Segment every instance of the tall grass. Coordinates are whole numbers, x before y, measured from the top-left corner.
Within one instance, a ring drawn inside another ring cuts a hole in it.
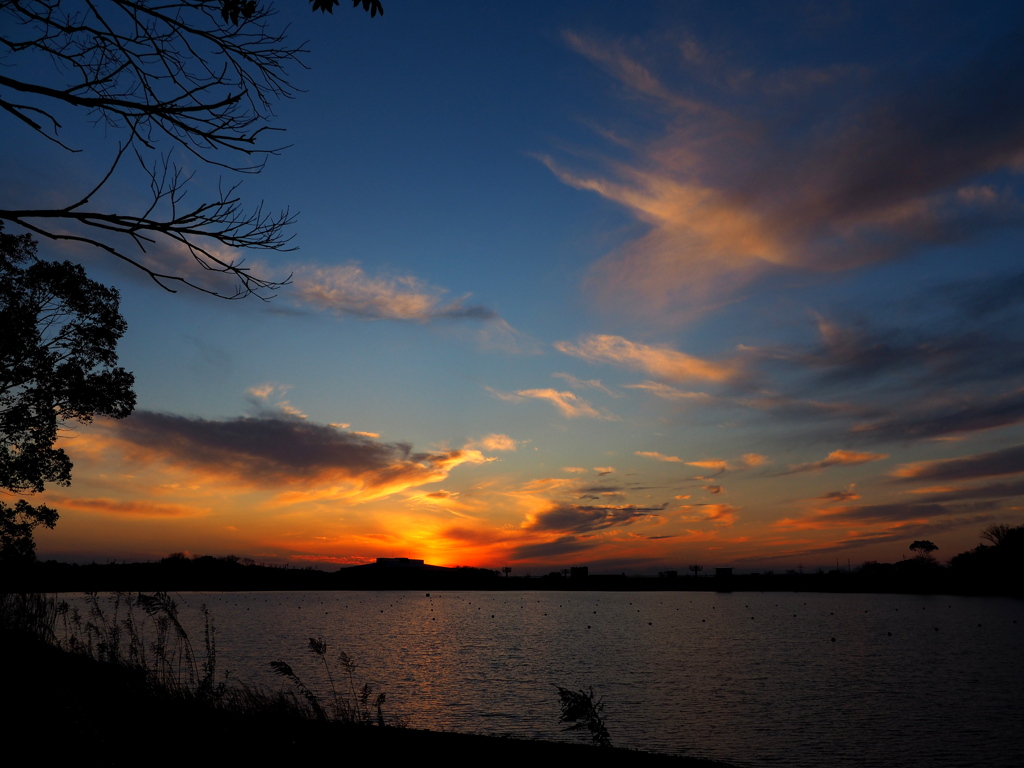
[[[13,638],[22,638],[51,644],[54,640],[54,629],[57,615],[55,600],[44,595],[33,593],[14,593],[0,592],[0,633]]]
[[[572,723],[564,730],[569,731],[589,730],[594,745],[605,747],[610,747],[612,742],[603,717],[604,705],[603,699],[595,699],[595,695],[592,687],[586,690],[581,689],[576,691],[555,685],[559,693],[561,712],[559,723]]]
[[[355,679],[356,665],[344,651],[338,653],[337,661],[341,666],[342,680],[336,683],[327,652],[327,642],[322,638],[309,638],[308,650],[321,659],[329,685],[330,694],[321,696],[308,687],[287,663],[279,660],[270,663],[274,672],[292,681],[299,693],[307,702],[317,718],[324,720],[332,719],[341,722],[360,725],[377,725],[383,727],[388,725],[382,710],[387,696],[381,691],[374,696],[372,687],[368,683],[358,688]],[[404,722],[397,718],[392,718],[392,725],[405,726]]]
[[[228,674],[218,679],[216,632],[208,607],[202,605],[203,646],[197,651],[180,617],[178,603],[164,591],[151,594],[115,593],[106,601],[96,593],[86,593],[86,603],[82,609],[50,595],[0,593],[0,634],[50,645],[64,651],[137,672],[149,694],[198,703],[241,714],[283,716],[360,725],[405,725],[399,718],[384,718],[384,693],[374,694],[370,685],[356,686],[355,665],[343,651],[336,656],[342,670],[337,684],[327,657],[326,641],[310,639],[309,650],[321,658],[329,681],[330,693],[322,697],[306,686],[285,661],[271,662],[275,671],[290,679],[298,692],[285,690],[271,692],[238,680],[228,681]]]
[[[115,593],[106,607],[97,593],[87,593],[85,614],[64,600],[54,601],[55,625],[52,644],[66,651],[86,656],[100,662],[119,665],[140,672],[152,689],[181,698],[214,702],[223,697],[226,685],[224,681],[216,682],[216,651],[214,627],[208,610],[203,606],[204,631],[202,657],[198,656],[187,631],[180,621],[178,605],[165,591],[152,594]]]

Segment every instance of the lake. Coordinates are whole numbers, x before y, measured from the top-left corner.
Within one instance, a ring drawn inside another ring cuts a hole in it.
[[[723,760],[739,766],[1021,766],[1024,757],[1024,602],[1001,598],[801,593],[615,592],[349,592],[191,593],[177,595],[185,621],[200,639],[199,606],[206,604],[215,622],[219,665],[234,678],[279,688],[286,682],[270,672],[270,660],[286,660],[314,690],[328,686],[318,659],[306,650],[310,636],[326,640],[329,658],[344,650],[358,665],[355,678],[387,693],[385,712],[406,718],[411,727],[559,740],[585,740],[582,734],[561,732],[556,686],[590,688],[606,702],[605,719],[614,745]]]

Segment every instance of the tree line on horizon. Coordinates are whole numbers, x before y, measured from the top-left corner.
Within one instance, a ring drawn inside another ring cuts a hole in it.
[[[938,548],[915,548],[916,556],[892,563],[869,561],[852,570],[776,573],[771,571],[726,577],[694,578],[663,571],[660,578],[597,574],[581,578],[567,578],[561,570],[534,577],[529,574],[500,578],[503,570],[463,566],[422,572],[415,569],[368,569],[342,566],[333,571],[320,570],[311,565],[269,564],[234,555],[216,556],[175,552],[155,562],[76,565],[55,562],[24,562],[16,569],[9,564],[0,569],[9,585],[19,584],[29,591],[150,591],[154,589],[328,589],[382,585],[395,588],[416,588],[426,585],[489,589],[656,589],[683,590],[752,589],[763,590],[904,592],[1024,595],[1019,585],[1020,567],[1024,560],[1024,525],[991,524],[981,532],[982,544],[952,557],[947,565],[940,564],[932,553]]]

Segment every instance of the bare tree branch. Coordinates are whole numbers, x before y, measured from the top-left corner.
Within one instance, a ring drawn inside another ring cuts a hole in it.
[[[123,134],[115,159],[96,185],[70,205],[51,208],[29,204],[0,211],[0,218],[49,239],[90,244],[142,270],[169,292],[182,284],[224,298],[263,296],[286,283],[252,275],[242,258],[225,257],[219,247],[234,249],[291,250],[286,229],[295,220],[291,212],[267,213],[262,203],[251,210],[243,206],[236,183],[221,181],[215,199],[188,206],[183,201],[191,178],[169,159],[180,150],[227,174],[258,173],[268,158],[285,147],[264,144],[275,102],[294,96],[286,69],[301,62],[304,46],[286,42],[287,27],[275,27],[273,7],[253,0],[0,0],[0,112],[70,152],[78,151],[59,136],[63,120],[74,114]],[[123,172],[123,158],[134,156],[149,179],[149,196],[136,199],[134,211],[104,211],[90,203],[115,175]],[[207,287],[186,274],[175,274],[152,262],[153,247],[162,241],[184,247],[201,269],[231,278],[233,290]],[[373,16],[384,13],[377,0],[354,0]],[[316,0],[313,10],[332,11],[337,0]]]
[[[94,246],[142,270],[164,289],[175,293],[174,284],[184,285],[221,298],[237,299],[250,295],[271,298],[267,293],[287,284],[290,280],[274,281],[252,274],[242,260],[227,260],[215,250],[215,243],[235,249],[290,250],[287,228],[295,220],[288,210],[275,214],[265,212],[262,205],[250,212],[242,208],[236,185],[220,190],[216,199],[188,207],[181,205],[189,178],[165,160],[162,165],[149,168],[152,205],[140,216],[86,209],[89,199],[111,176],[126,148],[123,147],[106,175],[90,193],[72,205],[59,209],[0,210],[0,218],[17,224],[34,233],[53,240],[83,243]],[[162,272],[129,255],[126,245],[147,254],[159,236],[181,244],[204,271],[233,276],[234,293],[228,293],[207,287],[185,276]],[[112,240],[96,235],[85,235],[58,229],[59,224],[75,224],[118,237]],[[152,215],[158,206],[167,213],[162,218]]]

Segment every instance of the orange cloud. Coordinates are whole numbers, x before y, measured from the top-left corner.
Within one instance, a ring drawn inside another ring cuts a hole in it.
[[[631,210],[636,217],[651,227],[647,234],[596,264],[589,281],[604,297],[624,299],[635,305],[646,299],[652,309],[684,314],[715,303],[715,293],[748,282],[774,265],[800,264],[803,254],[793,248],[775,225],[762,214],[726,192],[691,178],[676,178],[664,168],[652,169],[610,162],[615,179],[572,171],[548,157],[540,158],[561,182],[576,189],[592,191]],[[654,158],[645,158],[641,163],[652,162]]]
[[[704,403],[712,402],[715,399],[708,393],[684,391],[663,383],[652,381],[646,381],[638,384],[624,385],[624,388],[645,390],[658,397],[668,400],[686,400]]]
[[[712,522],[725,527],[732,526],[736,521],[740,507],[722,503],[714,504],[692,505],[681,505],[678,510],[684,513],[679,519],[685,522]]]
[[[917,462],[902,464],[891,472],[892,476],[905,480],[951,481],[1001,476],[1020,473],[1024,473],[1024,444],[983,454],[971,455],[951,459]]]
[[[586,401],[569,391],[562,392],[548,388],[542,389],[519,390],[516,394],[523,397],[545,400],[550,402],[567,418],[585,417],[603,419],[614,419],[615,417],[607,414],[601,413]]]
[[[832,451],[824,460],[796,465],[792,465],[780,475],[786,475],[819,470],[834,466],[849,465],[857,465],[888,458],[888,454],[881,454],[843,450]]]
[[[208,515],[211,511],[210,509],[183,504],[150,502],[146,501],[127,501],[104,498],[85,498],[47,493],[47,501],[63,509],[67,509],[111,515],[139,517],[192,517]]]
[[[717,474],[733,468],[731,464],[728,461],[719,459],[710,459],[708,460],[690,461],[685,463],[689,465],[707,469],[715,470]]]
[[[358,263],[353,262],[346,265],[327,267],[311,267],[299,264],[293,271],[292,285],[297,297],[303,302],[339,315],[350,315],[370,319],[408,320],[423,322],[444,318],[497,319],[497,315],[491,310],[478,306],[464,306],[467,296],[447,302],[443,298],[445,291],[428,285],[413,276],[373,277],[368,276]]]
[[[1006,111],[1005,100],[985,86],[989,73],[975,61],[1001,61],[1017,41],[1005,40],[971,58],[967,67],[953,66],[882,89],[865,88],[866,65],[768,70],[716,60],[693,36],[660,35],[661,45],[641,40],[606,41],[566,32],[566,45],[617,80],[629,93],[628,110],[650,107],[650,115],[664,122],[661,134],[650,141],[615,134],[614,141],[634,154],[626,160],[606,160],[600,169],[571,168],[548,157],[539,158],[562,183],[592,192],[627,208],[648,231],[596,264],[588,282],[601,299],[672,320],[682,320],[727,302],[736,289],[781,266],[832,271],[897,257],[924,243],[963,238],[963,230],[1005,226],[1005,210],[1017,207],[985,182],[994,170],[1017,170],[1021,158],[1020,116]],[[832,99],[818,99],[824,87],[834,94],[856,94],[856,127],[835,118]],[[659,55],[675,69],[672,82],[692,84],[686,91],[668,86],[653,65]],[[978,115],[990,115],[989,123],[1012,129],[978,130]],[[742,91],[743,114],[711,103],[736,104]],[[780,92],[793,108],[779,112]],[[706,96],[717,86],[721,97]]]
[[[121,421],[105,420],[99,448],[120,448],[126,459],[139,465],[164,464],[204,478],[207,485],[215,487],[256,488],[279,491],[278,501],[285,503],[325,499],[372,500],[447,478],[452,469],[463,464],[478,464],[490,460],[477,450],[450,450],[415,453],[408,444],[383,442],[369,436],[285,416],[213,420],[196,419],[137,410],[132,416]]]
[[[971,505],[935,503],[930,500],[900,502],[883,504],[853,505],[816,509],[799,518],[776,521],[776,526],[804,529],[850,528],[883,529],[914,524],[925,524],[939,520],[950,520],[954,515],[985,513],[995,508],[992,503],[986,502]]]
[[[491,434],[483,437],[478,440],[472,441],[465,446],[468,448],[481,448],[492,451],[515,451],[518,446],[518,442],[509,436],[502,434]]]
[[[673,349],[667,346],[651,346],[630,341],[620,336],[604,335],[590,335],[577,344],[557,342],[553,345],[561,352],[593,362],[610,363],[644,371],[651,375],[672,381],[683,381],[696,380],[723,383],[737,379],[740,374],[740,363],[736,360],[717,362],[704,360]]]
[[[679,457],[665,455],[658,452],[636,451],[634,455],[650,458],[664,462],[683,462]]]

